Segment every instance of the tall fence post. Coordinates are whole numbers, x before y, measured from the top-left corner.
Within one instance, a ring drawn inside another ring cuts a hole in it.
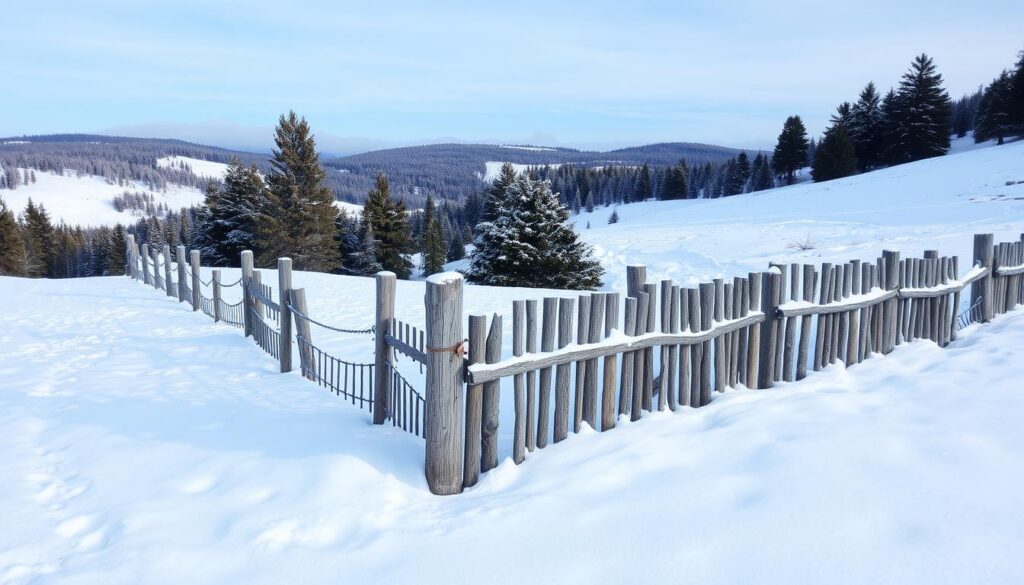
[[[764,314],[760,338],[760,356],[758,370],[758,383],[757,388],[764,389],[773,387],[777,347],[777,340],[775,331],[778,324],[777,309],[779,305],[779,294],[781,290],[782,274],[776,267],[762,274],[761,301],[761,309]]]
[[[164,259],[165,283],[166,292],[167,296],[171,297],[175,296],[172,274],[172,268],[171,266],[172,262],[169,244],[163,244],[162,252]]]
[[[971,307],[980,299],[981,305],[981,319],[983,323],[992,320],[993,312],[992,292],[993,288],[993,276],[991,272],[993,268],[993,234],[976,234],[974,238],[973,265],[988,268],[989,274],[973,282],[971,288]]]
[[[211,282],[212,280],[213,304],[213,309],[215,322],[219,322],[223,320],[221,301],[222,297],[221,286],[221,271],[215,268],[212,272]]]
[[[179,302],[184,302],[185,298],[186,275],[185,270],[186,261],[185,258],[185,245],[178,245],[176,248],[177,272],[178,276],[178,298]]]
[[[134,264],[132,260],[132,252],[134,245],[134,236],[130,234],[126,234],[125,239],[125,275],[130,278],[134,278],[134,272],[133,270]]]
[[[391,325],[394,318],[396,285],[396,274],[387,270],[376,273],[375,342],[374,411],[373,418],[374,424],[383,424],[389,418],[392,386],[391,378],[389,374],[393,361],[393,354],[383,337],[391,330]]]
[[[252,305],[252,300],[250,297],[248,287],[253,275],[253,253],[249,249],[241,252],[240,256],[242,273],[241,282],[243,294],[243,301],[242,306],[244,330],[244,335],[248,337],[252,335],[252,324],[250,312],[250,308]]]
[[[150,255],[153,267],[153,275],[152,284],[154,288],[161,289],[162,285],[160,274],[160,261],[159,263],[160,251],[155,245],[154,247],[150,249]]]
[[[885,354],[889,353],[895,349],[897,333],[897,307],[898,299],[895,297],[886,301],[883,313],[883,325],[884,343],[882,349]],[[896,250],[883,250],[883,260],[885,272],[883,286],[885,290],[896,290],[899,286],[899,274],[900,252]]]
[[[297,343],[300,356],[300,369],[303,376],[312,381],[316,381],[316,377],[313,362],[313,353],[311,343],[311,333],[308,320],[303,318],[298,318],[296,321],[296,338],[301,337],[302,341]],[[296,310],[304,315],[308,315],[308,309],[306,303],[305,293],[304,289],[291,289],[289,296]],[[377,376],[383,375],[378,372]]]
[[[149,255],[149,248],[148,244],[142,244],[141,249],[140,258],[142,265],[143,282],[147,285],[151,284],[149,269],[149,264],[147,259]]]
[[[201,302],[200,295],[201,295],[200,268],[200,250],[191,250],[191,258],[190,262],[191,266],[192,298],[193,311],[199,311]]]
[[[461,493],[463,485],[463,419],[462,390],[464,383],[464,367],[461,349],[462,345],[463,277],[460,273],[446,272],[427,277],[425,294],[427,363],[425,409],[425,475],[431,492],[440,496]]]
[[[282,373],[290,372],[292,368],[292,353],[291,349],[292,331],[291,310],[289,304],[292,285],[292,260],[288,258],[278,258],[279,291],[279,309],[280,345],[279,349],[280,369]]]

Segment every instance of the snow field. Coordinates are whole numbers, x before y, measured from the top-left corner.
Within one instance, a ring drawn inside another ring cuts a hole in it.
[[[727,391],[706,408],[657,413],[595,437],[592,430],[534,454],[520,467],[506,459],[461,497],[429,496],[422,475],[422,440],[388,427],[372,427],[368,415],[297,376],[277,374],[275,362],[239,333],[124,277],[39,282],[0,277],[0,297],[28,299],[0,315],[0,427],[11,431],[0,434],[0,510],[9,529],[0,532],[0,582],[254,582],[498,583],[548,580],[561,582],[840,583],[1015,583],[1022,573],[1024,495],[1017,488],[1024,475],[1024,434],[1018,420],[1024,401],[1018,382],[1024,371],[1024,310],[966,329],[950,348],[919,341],[850,369],[835,367],[769,391]],[[365,296],[372,280],[295,273],[301,286],[333,282],[337,295],[311,295],[322,307]],[[524,292],[467,286],[467,305],[504,304]],[[399,283],[398,314],[411,310],[423,283]]]

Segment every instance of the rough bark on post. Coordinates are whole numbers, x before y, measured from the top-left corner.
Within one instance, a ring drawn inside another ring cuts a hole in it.
[[[142,268],[143,282],[147,285],[151,285],[151,279],[149,269],[149,248],[148,244],[142,244],[141,248],[140,257]]]
[[[993,234],[975,234],[974,239],[973,265],[989,268],[989,274],[973,282],[971,288],[971,307],[980,299],[982,322],[987,322],[992,319],[993,313],[992,293],[993,287],[993,276],[991,272],[993,264]]]
[[[550,428],[550,404],[552,375],[553,371],[551,367],[541,369],[539,376],[539,389],[537,427],[536,446],[542,449],[547,445]],[[554,351],[556,338],[557,326],[558,299],[554,297],[545,297],[543,303],[541,351],[547,353]]]
[[[633,370],[634,362],[632,353],[624,353],[620,376],[619,403],[618,414],[622,415],[631,413],[632,397]],[[637,301],[636,297],[626,297],[624,307],[623,334],[627,336],[632,336],[636,334]]]
[[[700,382],[698,406],[705,406],[711,402],[712,382],[712,362],[713,358],[712,351],[712,341],[703,341],[700,369]],[[715,283],[699,283],[701,309],[700,310],[701,325],[700,330],[706,331],[712,328],[714,317]]]
[[[201,285],[200,278],[200,250],[191,250],[191,271],[192,293],[192,299],[193,311],[199,311],[201,307],[200,306]]]
[[[395,307],[396,273],[381,270],[375,276],[376,289],[375,310],[375,364],[374,391],[374,407],[373,424],[383,424],[389,417],[391,409],[392,378],[389,373],[393,364],[394,356],[384,337],[386,333],[390,331],[394,316]]]
[[[170,246],[168,244],[164,244],[162,250],[164,260],[165,282],[166,294],[170,297],[175,297],[175,292],[172,274]]]
[[[481,443],[481,469],[485,472],[497,466],[498,458],[498,450],[497,441],[499,425],[500,379],[485,383],[483,387]],[[491,319],[491,323],[486,341],[485,357],[486,363],[495,363],[501,360],[502,330],[502,319],[500,315],[494,314]],[[521,457],[517,463],[522,461]],[[517,430],[519,425],[517,420]]]
[[[885,337],[884,348],[884,353],[889,353],[895,348],[896,342],[897,325],[896,320],[898,299],[894,297],[885,303],[883,333]],[[884,290],[894,290],[899,287],[898,272],[898,267],[900,259],[900,252],[896,250],[884,250],[883,255],[885,271],[884,278]]]
[[[525,374],[518,374],[513,377],[514,407],[513,448],[513,460],[518,464],[525,458],[526,440],[526,417]],[[522,356],[525,351],[525,322],[526,300],[513,300],[513,309],[512,331],[513,335],[513,357]]]
[[[252,299],[249,294],[249,285],[253,275],[253,253],[249,249],[241,252],[240,256],[241,268],[241,281],[243,296],[242,308],[243,320],[243,326],[244,335],[248,337],[252,335],[253,326],[251,318],[250,309],[253,303]],[[179,274],[183,274],[183,268],[180,262],[180,255],[179,257]],[[378,377],[387,376],[382,372],[378,372]],[[305,309],[297,306],[297,308],[305,314]],[[183,251],[183,246],[178,248]]]
[[[776,358],[775,354],[777,350],[777,339],[774,333],[778,318],[776,312],[778,305],[778,297],[777,292],[781,284],[781,273],[776,270],[770,270],[762,275],[762,291],[761,309],[765,316],[765,320],[762,324],[760,360],[758,379],[758,388],[766,389],[772,387],[774,382],[774,370]]]
[[[463,476],[463,446],[462,389],[464,381],[463,359],[460,351],[462,340],[463,276],[457,273],[446,272],[428,276],[425,295],[427,360],[425,410],[425,475],[430,491],[438,495],[456,494],[462,492]]]
[[[526,399],[526,446],[529,453],[536,449],[536,401],[538,371],[531,371],[526,374],[526,384],[527,388]],[[526,353],[537,353],[537,300],[530,299],[526,301]],[[499,337],[496,342],[498,354],[495,359],[500,360],[501,339],[499,326]]]
[[[759,358],[761,338],[761,325],[754,325],[749,328],[748,337],[748,346],[746,380],[747,388],[756,389],[757,385],[759,366]],[[750,291],[749,298],[750,307],[760,310],[761,296],[761,273],[750,272],[747,278]],[[690,366],[696,368],[696,363]]]
[[[296,320],[296,331],[297,337],[301,337],[303,342],[298,344],[299,348],[301,369],[303,376],[310,380],[316,381],[313,359],[311,333],[309,323],[306,319],[300,318]],[[304,314],[308,314],[308,311],[304,289],[292,289],[290,292],[290,299],[296,310]]]
[[[135,278],[134,269],[134,264],[132,254],[134,247],[134,236],[129,234],[125,235],[125,275],[131,278]]]
[[[280,342],[279,349],[280,371],[284,373],[292,371],[292,353],[291,349],[292,337],[292,313],[288,301],[288,294],[292,287],[292,260],[288,258],[278,258],[279,291],[279,314]]]
[[[563,364],[556,367],[554,422],[553,441],[557,443],[565,439],[568,432],[568,421],[570,405],[569,396],[569,388],[570,364]],[[558,335],[558,349],[564,348],[571,342],[575,304],[574,299],[559,299]]]
[[[218,268],[212,271],[213,310],[215,322],[219,322],[223,320],[221,303],[222,299],[221,284],[221,272]]]
[[[186,250],[184,245],[180,245],[176,247],[176,254],[178,282],[178,299],[180,303],[186,301],[185,294],[187,280],[186,279],[186,272],[185,268],[187,264],[186,257]]]
[[[467,386],[465,408],[465,426],[464,475],[463,486],[470,487],[477,483],[480,474],[482,427],[482,384]],[[486,326],[486,315],[469,315],[469,353],[468,360],[470,364],[481,363],[485,360]]]
[[[615,380],[617,365],[617,354],[612,354],[604,358],[604,370],[602,394],[601,421],[601,432],[615,427]],[[609,335],[611,331],[618,328],[618,305],[619,293],[611,293],[606,295],[605,322],[605,338]]]

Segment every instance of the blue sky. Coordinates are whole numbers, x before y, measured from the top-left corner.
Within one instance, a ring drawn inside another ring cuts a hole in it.
[[[1013,63],[1023,46],[1024,2],[866,1],[834,6],[821,1],[725,2],[367,2],[118,1],[100,2],[25,0],[8,4],[2,12],[0,51],[5,57],[0,78],[0,136],[74,131],[169,137],[254,149],[270,146],[270,130],[280,113],[292,108],[310,120],[324,150],[334,151],[443,140],[526,142],[586,147],[603,147],[678,140],[751,147],[772,145],[786,115],[801,114],[813,134],[821,131],[838,102],[852,99],[869,79],[884,89],[894,84],[916,53],[932,54],[953,96],[970,91]]]

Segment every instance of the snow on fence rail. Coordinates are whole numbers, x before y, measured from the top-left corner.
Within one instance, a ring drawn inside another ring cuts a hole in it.
[[[812,265],[774,264],[766,271],[684,288],[669,280],[648,284],[644,266],[628,266],[626,299],[615,293],[586,293],[576,297],[515,300],[512,307],[512,355],[502,357],[503,317],[469,314],[467,339],[463,338],[462,276],[456,273],[433,275],[426,282],[424,331],[394,318],[396,275],[385,271],[377,274],[375,324],[367,329],[343,329],[314,320],[306,309],[305,290],[291,288],[291,260],[278,260],[278,300],[253,267],[251,251],[241,253],[241,281],[222,286],[218,269],[209,283],[199,280],[199,253],[193,250],[187,264],[184,247],[177,247],[178,286],[173,282],[169,247],[163,246],[164,276],[159,276],[159,254],[129,237],[126,274],[175,295],[219,321],[239,326],[281,364],[281,372],[291,371],[293,322],[302,375],[372,413],[374,424],[390,424],[425,438],[425,475],[433,494],[455,494],[478,482],[481,475],[498,465],[501,379],[511,378],[514,404],[511,456],[517,465],[534,451],[562,441],[587,426],[604,432],[626,418],[633,422],[651,411],[705,406],[728,388],[768,389],[778,382],[793,382],[832,364],[853,365],[915,339],[929,339],[944,347],[970,322],[986,322],[1024,302],[1024,240],[994,245],[992,234],[975,235],[973,266],[960,276],[958,259],[930,250],[921,258],[901,258],[898,251],[886,251],[873,262]],[[313,344],[311,326],[334,332],[374,334],[375,363],[357,364],[338,359]],[[420,365],[425,391],[419,392],[394,366],[400,354]],[[233,306],[223,302],[219,290],[242,283],[244,300]],[[961,293],[970,285],[968,308],[961,312]],[[212,286],[212,298],[200,294],[200,285]]]

